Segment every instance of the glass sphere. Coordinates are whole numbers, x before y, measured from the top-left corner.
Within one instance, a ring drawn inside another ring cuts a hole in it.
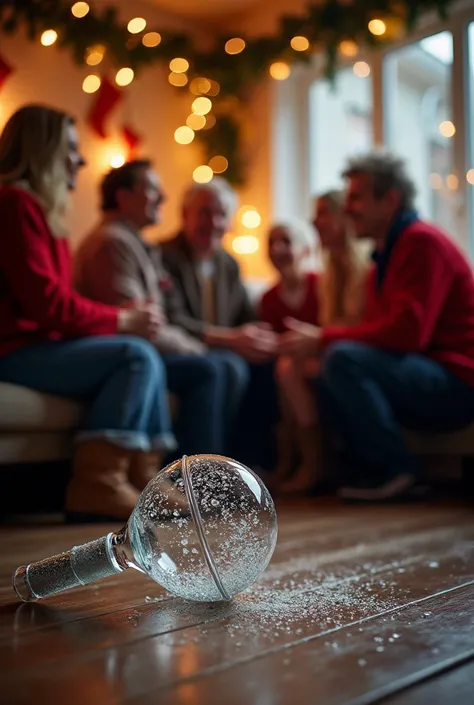
[[[277,541],[277,518],[273,501],[261,479],[245,466],[230,458],[214,455],[187,456],[172,463],[160,471],[144,490],[128,522],[129,541],[138,567],[170,592],[187,599],[201,601],[215,601],[228,600],[251,585],[263,573],[271,558]]]

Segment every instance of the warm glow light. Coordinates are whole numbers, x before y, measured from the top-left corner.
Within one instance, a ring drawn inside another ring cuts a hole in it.
[[[95,92],[99,89],[101,84],[101,80],[99,76],[91,74],[86,77],[83,82],[82,87],[83,91],[90,94]]]
[[[290,43],[292,48],[296,51],[305,51],[309,49],[310,43],[306,37],[302,36],[296,36],[292,38]]]
[[[193,141],[195,134],[193,130],[188,126],[182,126],[177,128],[174,134],[175,141],[179,144],[185,145],[189,144]]]
[[[105,53],[105,47],[102,45],[96,45],[90,48],[86,51],[85,62],[90,66],[95,66],[101,63],[104,57]]]
[[[371,71],[369,64],[364,61],[357,61],[353,67],[353,71],[355,75],[361,78],[365,78],[370,75]]]
[[[196,168],[193,173],[193,180],[197,183],[207,183],[211,181],[213,177],[213,171],[210,166],[205,165],[201,165]]]
[[[77,18],[82,18],[86,16],[90,11],[90,7],[87,2],[76,2],[71,9],[72,14]]]
[[[182,73],[186,72],[189,68],[189,63],[186,59],[182,58],[174,58],[169,65],[170,70],[175,73]]]
[[[276,80],[285,80],[289,77],[291,72],[290,67],[287,63],[283,62],[274,62],[269,68],[269,72],[272,77]]]
[[[49,46],[53,45],[56,41],[58,37],[58,35],[56,31],[51,29],[43,32],[40,40],[42,45],[46,47]]]
[[[245,255],[252,254],[258,251],[259,247],[259,242],[257,238],[253,235],[241,235],[233,239],[232,245],[232,249],[238,254]]]
[[[358,47],[357,43],[351,40],[342,40],[339,45],[339,52],[344,56],[349,57],[353,57],[357,56],[358,52]]]
[[[386,33],[387,28],[386,24],[383,20],[379,19],[372,19],[368,24],[368,28],[371,33],[376,36],[381,36]]]
[[[446,182],[448,189],[453,190],[457,190],[459,185],[459,181],[458,177],[454,174],[449,174],[446,179]]]
[[[173,72],[169,74],[168,79],[169,83],[174,86],[181,87],[185,86],[188,82],[188,77],[183,73],[173,73]]]
[[[466,179],[469,184],[474,185],[474,169],[470,169],[467,173],[466,175]]]
[[[252,229],[259,227],[261,223],[261,216],[255,208],[251,206],[244,206],[240,209],[239,218],[243,226],[247,228]]]
[[[192,111],[199,115],[207,115],[212,108],[212,103],[210,99],[206,97],[198,97],[193,101],[192,106]]]
[[[111,156],[110,161],[110,166],[113,168],[119,168],[124,165],[126,160],[124,155],[120,153],[116,153]]]
[[[210,80],[210,88],[205,93],[209,96],[214,97],[218,95],[220,91],[220,84],[213,80]]]
[[[215,156],[210,159],[209,163],[209,167],[213,170],[213,172],[218,174],[226,171],[228,167],[228,161],[225,157],[221,156]]]
[[[211,82],[205,78],[199,77],[192,80],[189,88],[191,93],[195,95],[207,94],[211,88]]]
[[[227,54],[233,55],[241,53],[245,48],[246,44],[244,40],[240,38],[232,38],[226,42],[225,46],[225,50]]]
[[[123,87],[129,85],[133,81],[134,75],[134,71],[130,68],[126,67],[119,70],[116,75],[115,80],[118,85]]]
[[[439,190],[442,188],[443,182],[441,175],[438,173],[431,173],[429,179],[430,185],[433,190]]]
[[[208,114],[205,119],[206,119],[206,123],[203,129],[206,130],[211,129],[216,123],[216,118],[214,115]]]
[[[127,26],[128,31],[132,34],[137,34],[143,31],[146,27],[147,23],[145,19],[140,17],[137,17],[131,20],[130,20]]]
[[[187,126],[196,131],[204,128],[206,124],[206,117],[195,113],[191,113],[188,117],[186,121]]]
[[[439,126],[439,131],[444,137],[449,138],[453,137],[456,131],[455,125],[450,121],[443,121]]]
[[[150,48],[155,47],[159,45],[161,41],[161,35],[156,32],[149,32],[143,36],[142,40],[143,46]]]

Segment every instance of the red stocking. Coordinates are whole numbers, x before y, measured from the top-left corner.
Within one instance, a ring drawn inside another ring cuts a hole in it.
[[[104,78],[92,104],[89,113],[87,117],[87,121],[93,130],[102,138],[106,138],[106,122],[110,114],[123,97],[122,91],[113,84],[106,78]]]

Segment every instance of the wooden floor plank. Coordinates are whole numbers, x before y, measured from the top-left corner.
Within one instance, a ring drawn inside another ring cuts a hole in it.
[[[19,605],[12,600],[11,572],[18,564],[50,555],[106,533],[109,527],[40,527],[36,530],[7,528],[1,531],[0,605],[0,686],[7,703],[29,705],[136,703],[220,703],[291,703],[313,691],[324,705],[374,702],[360,699],[387,692],[390,683],[411,683],[450,659],[460,658],[468,646],[466,633],[473,628],[466,606],[474,594],[474,512],[462,505],[360,508],[315,503],[281,510],[279,543],[272,562],[259,584],[229,605],[194,605],[170,596],[135,570],[58,596],[41,604]],[[448,643],[441,649],[438,643],[444,633]]]
[[[437,676],[433,674],[427,674],[427,679],[410,689],[406,688],[393,695],[383,699],[383,705],[469,705],[473,702],[474,686],[474,658],[467,655],[467,662],[457,666],[453,663],[446,662],[444,669]]]

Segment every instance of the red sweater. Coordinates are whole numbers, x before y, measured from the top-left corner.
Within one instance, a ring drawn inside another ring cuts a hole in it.
[[[0,188],[0,224],[2,244],[0,248],[0,358],[15,350],[39,341],[112,334],[117,333],[117,319],[118,309],[93,302],[77,294],[72,287],[72,269],[70,252],[67,240],[55,238],[52,234],[39,201],[32,195],[20,188],[10,186]]]
[[[368,284],[368,296],[364,317],[361,323],[352,327],[327,327],[322,334],[322,345],[326,346],[340,340],[352,340],[397,353],[421,353],[443,365],[470,386],[474,386],[474,279],[470,263],[450,238],[437,228],[421,221],[416,221],[405,229],[394,246],[381,288],[377,290],[374,269],[370,274]]]
[[[261,321],[269,323],[274,331],[278,333],[283,333],[287,329],[283,322],[285,318],[290,317],[300,321],[317,325],[318,319],[317,275],[309,272],[306,276],[306,289],[304,297],[302,301],[298,307],[292,307],[282,300],[280,293],[280,284],[278,284],[266,292],[263,296],[260,305],[259,317]]]

